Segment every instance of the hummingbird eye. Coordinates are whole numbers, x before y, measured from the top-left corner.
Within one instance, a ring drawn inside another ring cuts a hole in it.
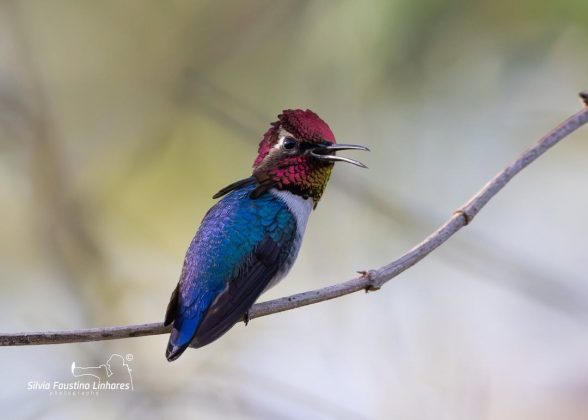
[[[282,142],[282,148],[288,151],[292,151],[297,148],[298,144],[298,142],[295,138],[291,137],[285,137]]]

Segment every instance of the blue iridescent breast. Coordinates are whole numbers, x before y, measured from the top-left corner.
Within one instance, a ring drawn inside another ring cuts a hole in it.
[[[277,195],[268,192],[255,200],[248,196],[255,186],[247,186],[231,192],[210,209],[203,221],[187,252],[181,279],[182,285],[182,297],[185,304],[192,305],[202,300],[200,307],[208,306],[205,301],[209,300],[211,295],[219,293],[227,287],[227,283],[237,276],[245,260],[267,234],[280,248],[280,256],[277,260],[279,272],[283,271],[281,265],[287,262],[292,263],[291,253],[297,254],[300,244],[297,217],[293,214],[285,200]],[[294,244],[296,249],[292,249]]]

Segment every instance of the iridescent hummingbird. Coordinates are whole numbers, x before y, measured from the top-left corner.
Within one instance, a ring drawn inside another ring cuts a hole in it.
[[[254,164],[252,176],[233,183],[219,191],[213,198],[224,197],[208,211],[188,249],[179,282],[171,297],[165,317],[165,325],[173,325],[165,357],[170,361],[177,359],[188,346],[199,348],[219,338],[241,319],[248,319],[248,311],[261,294],[276,284],[288,273],[298,254],[309,215],[321,198],[335,162],[346,162],[365,168],[361,162],[336,155],[337,150],[370,150],[363,146],[337,143],[329,126],[311,110],[284,110],[262,138]]]

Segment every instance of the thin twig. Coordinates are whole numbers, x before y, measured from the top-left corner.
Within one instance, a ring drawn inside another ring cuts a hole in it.
[[[362,290],[378,290],[382,285],[417,263],[446,241],[460,229],[470,223],[483,207],[517,174],[554,145],[588,122],[588,91],[579,94],[587,106],[567,119],[540,139],[535,145],[524,152],[516,160],[501,171],[463,206],[455,212],[449,220],[423,241],[398,259],[383,267],[369,271],[354,279],[327,287],[265,302],[254,305],[249,312],[249,319],[256,318],[305,306],[336,298]],[[170,328],[160,323],[78,330],[30,333],[0,334],[0,346],[56,344],[106,340],[162,334],[169,332]]]

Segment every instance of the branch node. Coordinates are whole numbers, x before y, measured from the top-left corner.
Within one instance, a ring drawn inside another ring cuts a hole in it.
[[[454,212],[454,215],[461,215],[463,218],[465,225],[465,226],[469,225],[472,220],[473,220],[474,216],[468,213],[466,209],[462,208],[463,209],[459,209]]]
[[[368,282],[365,288],[365,292],[367,293],[371,291],[375,291],[379,290],[384,282],[382,279],[379,279],[377,270],[365,270],[357,271],[361,276],[361,278],[367,279]]]

